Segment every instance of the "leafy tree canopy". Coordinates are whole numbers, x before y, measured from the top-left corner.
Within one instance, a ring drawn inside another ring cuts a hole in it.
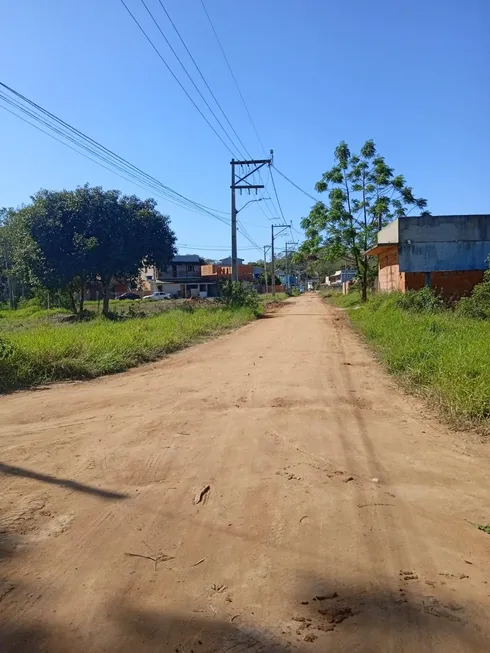
[[[86,185],[71,191],[53,191],[41,190],[31,198],[32,202],[16,212],[11,221],[17,225],[17,230],[26,254],[24,259],[34,275],[49,289],[67,288],[72,295],[77,291],[82,298],[80,310],[83,306],[83,293],[87,282],[99,285],[104,301],[104,314],[108,312],[110,287],[115,279],[135,280],[142,265],[156,265],[161,267],[167,264],[175,253],[175,236],[169,225],[169,217],[161,214],[156,208],[156,202],[152,199],[141,200],[135,196],[126,196],[115,190],[105,191],[101,188]]]
[[[320,257],[329,261],[341,260],[356,269],[363,298],[366,298],[370,272],[369,262],[365,252],[375,244],[377,231],[397,217],[405,216],[416,208],[423,214],[427,214],[427,200],[416,197],[402,175],[395,175],[394,169],[387,165],[384,158],[377,153],[374,141],[368,139],[362,147],[359,154],[353,154],[346,142],[341,142],[334,151],[334,164],[315,185],[317,192],[328,193],[328,201],[317,202],[312,208],[308,217],[303,218],[301,225],[305,232],[306,239],[300,248],[300,255],[306,260],[316,260]]]

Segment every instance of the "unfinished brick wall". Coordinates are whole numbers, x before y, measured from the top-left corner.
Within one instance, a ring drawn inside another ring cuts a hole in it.
[[[402,281],[399,269],[398,252],[398,248],[396,245],[392,247],[386,247],[378,256],[378,289],[382,292],[389,292],[401,290],[401,281]]]
[[[431,272],[431,286],[437,294],[441,295],[447,299],[458,298],[470,294],[475,285],[479,284],[483,279],[484,271],[476,270],[467,271]],[[421,290],[425,285],[425,273],[403,273],[405,277],[403,291],[410,290]]]

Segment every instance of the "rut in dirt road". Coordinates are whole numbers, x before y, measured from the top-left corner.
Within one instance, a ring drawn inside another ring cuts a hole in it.
[[[235,332],[126,373],[89,382],[52,386],[42,391],[18,393],[0,398],[0,650],[5,652],[182,653],[302,651],[344,653],[405,652],[483,653],[490,650],[488,554],[490,538],[467,522],[488,521],[488,451],[468,435],[451,433],[431,417],[419,402],[405,396],[381,370],[353,332],[340,311],[326,306],[316,294],[289,300],[281,310]]]

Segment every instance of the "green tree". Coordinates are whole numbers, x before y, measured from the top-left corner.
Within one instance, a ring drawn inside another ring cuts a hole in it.
[[[415,208],[426,214],[427,200],[416,198],[402,175],[395,175],[394,170],[387,165],[384,158],[377,153],[374,141],[367,140],[358,154],[352,154],[347,144],[342,141],[334,151],[335,164],[325,173],[315,187],[318,193],[328,192],[328,202],[319,202],[313,206],[308,217],[304,218],[301,224],[307,238],[299,250],[305,257],[315,257],[321,252],[323,257],[329,261],[342,260],[355,269],[360,286],[362,299],[366,300],[371,271],[366,251],[375,244],[377,231],[396,218],[404,216]]]
[[[31,286],[31,276],[26,262],[31,254],[31,243],[26,241],[25,233],[19,221],[15,219],[16,215],[13,209],[1,208],[0,213],[0,275],[3,279],[3,292],[1,301],[9,301],[11,308],[15,308],[19,298],[29,294]]]
[[[70,294],[73,310],[77,313],[76,294],[80,297],[78,310],[83,311],[83,298],[87,283],[97,284],[103,298],[103,311],[106,316],[109,308],[110,288],[115,280],[135,280],[142,265],[165,265],[175,253],[175,236],[169,225],[169,218],[156,211],[156,203],[154,199],[141,200],[134,196],[124,196],[117,190],[105,190],[87,185],[72,191],[52,191],[42,190],[32,197],[32,203],[18,211],[15,221],[20,225],[29,252],[26,261],[33,274],[48,289],[66,289]]]

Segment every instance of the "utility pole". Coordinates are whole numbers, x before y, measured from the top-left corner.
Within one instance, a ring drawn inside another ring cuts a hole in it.
[[[285,246],[286,262],[286,266],[287,284],[287,288],[290,289],[290,271],[289,267],[288,250],[288,245],[296,245],[296,243],[292,242],[286,242]]]
[[[264,251],[264,268],[265,286],[266,294],[268,294],[268,283],[267,270],[267,266],[266,253],[269,248],[270,250],[270,246],[264,245],[263,249]]]
[[[272,295],[275,296],[276,292],[275,293],[276,288],[275,279],[275,264],[274,241],[278,234],[274,234],[274,229],[280,228],[285,229],[289,228],[290,225],[284,224],[276,225],[272,224],[271,227],[271,277]]]
[[[238,281],[237,250],[237,215],[235,190],[247,190],[249,193],[252,189],[256,190],[265,188],[263,184],[252,184],[246,180],[265,165],[271,165],[272,161],[272,150],[270,159],[237,161],[232,158],[231,163],[231,242],[232,274],[232,281]],[[236,166],[252,166],[252,169],[245,174],[241,176],[237,176],[236,171]]]

